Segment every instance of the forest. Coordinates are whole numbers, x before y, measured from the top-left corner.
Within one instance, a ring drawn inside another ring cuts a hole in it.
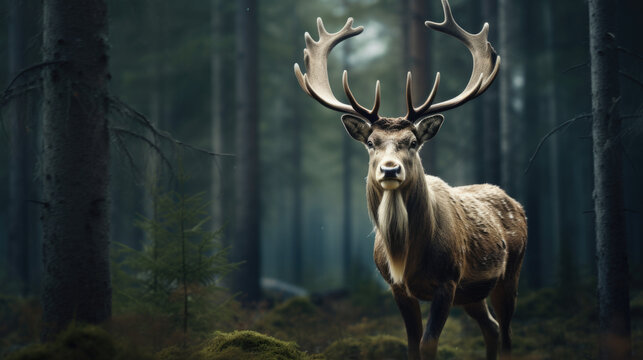
[[[643,45],[638,28],[643,22],[642,0],[310,0],[187,0],[8,0],[0,3],[0,190],[0,301],[0,359],[493,359],[643,359],[643,112]],[[396,269],[395,245],[403,249],[402,271]],[[391,147],[393,137],[418,140]],[[456,188],[474,184],[491,184],[497,187]]]

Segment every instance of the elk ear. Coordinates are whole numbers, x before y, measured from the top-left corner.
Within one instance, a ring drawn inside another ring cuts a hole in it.
[[[418,136],[419,143],[424,143],[432,138],[436,135],[442,124],[444,119],[444,115],[438,114],[436,115],[432,115],[422,119],[415,125]]]
[[[344,114],[341,118],[342,121],[346,130],[352,138],[365,144],[371,131],[371,127],[368,121],[360,117],[348,114]]]

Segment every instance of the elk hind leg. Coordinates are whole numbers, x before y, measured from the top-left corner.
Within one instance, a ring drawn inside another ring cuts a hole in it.
[[[524,244],[522,250],[516,253],[516,255],[508,259],[505,275],[505,277],[499,281],[491,292],[490,297],[493,309],[500,326],[501,344],[501,350],[500,359],[509,359],[511,356],[511,350],[512,344],[510,324],[515,310],[519,277],[524,254]]]
[[[478,322],[486,345],[486,356],[487,360],[496,360],[497,358],[499,339],[499,326],[497,322],[490,313],[485,300],[484,299],[476,303],[472,303],[462,306],[468,315]]]

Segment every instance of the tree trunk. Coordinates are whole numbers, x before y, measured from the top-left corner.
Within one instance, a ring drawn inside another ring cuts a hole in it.
[[[517,75],[517,49],[515,45],[518,36],[516,23],[518,22],[515,5],[511,0],[498,0],[499,54],[502,59],[502,69],[499,74],[499,84],[500,106],[499,110],[500,130],[500,184],[511,196],[516,196],[516,189],[515,172],[516,168],[515,157],[517,139],[519,136],[517,126],[519,121],[513,105],[518,95],[514,85],[514,79]]]
[[[500,185],[500,168],[499,119],[498,107],[499,103],[498,84],[492,84],[481,98],[482,106],[482,134],[483,142],[482,146],[483,166],[482,174],[484,182]],[[489,36],[489,41],[493,44],[497,43],[494,38],[499,31],[497,23],[497,0],[483,0],[481,12],[483,20],[489,23],[492,28],[495,27],[496,31],[491,30]],[[502,59],[504,64],[504,55]]]
[[[44,3],[44,22],[43,49],[44,61],[66,61],[44,71],[43,168],[43,194],[46,204],[42,213],[44,240],[43,248],[44,278],[42,301],[43,305],[43,339],[50,339],[71,321],[97,323],[107,320],[111,315],[111,290],[109,260],[109,224],[108,207],[109,159],[109,140],[107,116],[108,104],[108,32],[107,7],[104,0],[49,0]]]
[[[344,287],[350,288],[351,265],[352,229],[352,189],[351,185],[352,173],[352,153],[353,139],[349,136],[343,136],[342,145],[342,230],[342,270]],[[342,55],[343,69],[349,69],[349,56],[351,52],[350,43],[345,43]],[[343,6],[345,14],[349,14],[348,4],[348,0],[343,0]]]
[[[237,58],[236,81],[236,179],[236,228],[232,254],[233,261],[240,261],[244,262],[234,274],[235,280],[232,285],[236,290],[244,293],[243,299],[248,302],[259,300],[261,295],[259,286],[260,268],[260,254],[259,219],[260,213],[259,180],[258,132],[257,59],[257,11],[256,0],[238,0],[236,11],[236,32]]]
[[[545,212],[541,215],[549,218],[548,224],[549,234],[544,233],[549,238],[547,242],[552,245],[545,245],[545,248],[549,248],[553,255],[553,259],[561,259],[562,248],[561,235],[560,186],[559,140],[561,136],[554,136],[548,139],[549,145],[547,161],[548,173],[545,190],[548,195]],[[547,76],[545,86],[544,115],[547,120],[547,129],[553,129],[558,125],[555,81],[557,73],[555,62],[554,35],[555,37],[554,16],[551,0],[541,2],[544,10],[542,19],[545,32],[545,72]],[[554,275],[559,275],[558,268],[562,261],[552,262],[544,257],[538,260],[540,273],[536,278]],[[544,270],[553,266],[554,274],[544,274]],[[570,265],[574,263],[574,259],[562,259],[565,261],[569,260]],[[571,242],[571,237],[566,241]]]
[[[619,75],[618,50],[615,37],[617,24],[616,8],[610,0],[589,0],[589,19],[593,124],[592,129],[594,164],[594,200],[598,281],[599,324],[601,333],[599,344],[599,359],[631,359],[627,248],[625,234],[625,221],[622,176],[621,144],[619,139],[620,121],[618,109],[619,93]]]
[[[413,101],[414,106],[418,106],[424,102],[431,89],[433,79],[429,80],[429,68],[430,54],[429,49],[430,31],[424,24],[428,18],[426,5],[428,1],[422,0],[403,0],[403,11],[404,51],[406,71],[411,71],[413,81],[412,85]],[[427,173],[436,174],[435,140],[427,142],[423,145],[422,158],[423,167]]]
[[[303,263],[302,265],[303,253],[302,215],[303,207],[302,174],[302,125],[304,121],[303,117],[305,116],[301,110],[298,101],[292,101],[291,104],[292,111],[291,115],[292,139],[292,155],[291,160],[293,168],[292,179],[293,202],[292,207],[293,211],[292,226],[293,256],[293,282],[298,285],[303,285]],[[292,20],[292,28],[291,33],[293,37],[293,58],[297,58],[301,53],[301,34],[299,21],[298,4],[297,0],[292,2],[292,10],[295,15]],[[290,87],[293,92],[293,99],[300,95],[300,89],[297,82],[291,82]]]
[[[223,26],[222,28],[221,0],[211,0],[211,18],[212,48],[210,68],[211,68],[211,84],[212,90],[211,94],[212,148],[215,153],[225,153],[223,145],[224,138],[223,129],[223,101],[222,92],[223,88],[222,69],[222,62],[221,45]],[[224,226],[224,203],[223,198],[224,194],[223,183],[224,177],[222,171],[222,163],[215,157],[212,168],[212,205],[213,231],[217,231]]]
[[[31,184],[31,163],[28,159],[28,146],[29,142],[26,94],[13,99],[8,108],[10,135],[9,174],[9,197],[8,212],[9,234],[7,246],[7,254],[8,273],[11,279],[15,279],[19,289],[19,293],[25,296],[30,292],[31,278],[30,255],[33,251],[32,236],[30,229],[30,219],[28,205],[29,184]],[[24,1],[10,0],[8,6],[8,74],[12,77],[26,67],[25,53],[26,49],[25,33],[26,5]]]

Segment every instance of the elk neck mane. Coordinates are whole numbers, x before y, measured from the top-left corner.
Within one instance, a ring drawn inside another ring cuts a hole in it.
[[[428,185],[422,167],[410,174],[413,178],[407,185],[394,190],[382,190],[370,176],[367,183],[367,199],[369,214],[377,232],[385,246],[391,279],[396,283],[402,282],[405,268],[408,262],[409,249],[413,249],[414,254],[420,254],[437,230],[436,225],[437,207],[435,195]]]

